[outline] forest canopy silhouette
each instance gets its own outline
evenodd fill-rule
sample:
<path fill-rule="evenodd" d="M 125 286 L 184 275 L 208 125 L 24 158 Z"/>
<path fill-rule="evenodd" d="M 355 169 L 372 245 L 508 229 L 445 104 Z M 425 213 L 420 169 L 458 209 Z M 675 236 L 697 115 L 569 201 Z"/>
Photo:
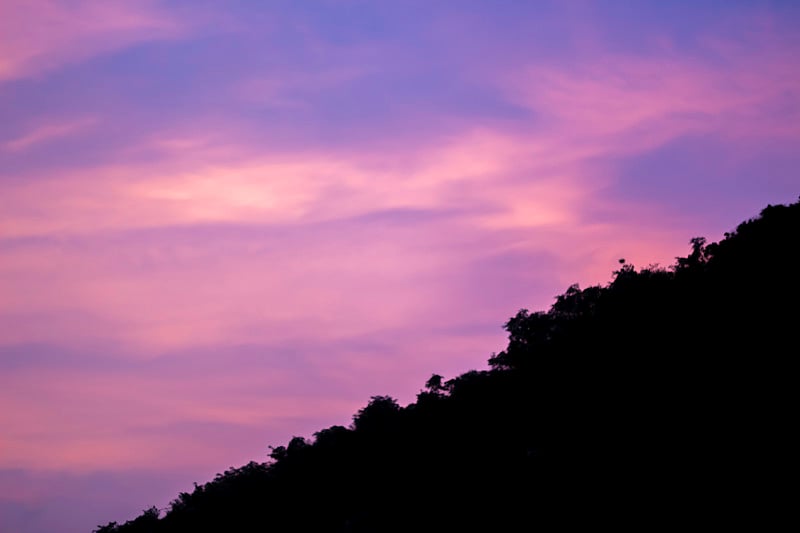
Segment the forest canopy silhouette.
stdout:
<path fill-rule="evenodd" d="M 797 350 L 800 201 L 790 205 L 770 205 L 713 244 L 700 237 L 691 239 L 689 253 L 670 266 L 638 268 L 623 261 L 608 284 L 588 287 L 570 286 L 547 311 L 520 310 L 505 323 L 509 344 L 489 359 L 489 371 L 472 370 L 450 379 L 434 373 L 412 403 L 404 407 L 390 396 L 375 396 L 353 416 L 351 425 L 321 429 L 310 439 L 295 437 L 284 446 L 270 447 L 269 460 L 232 468 L 178 496 L 163 513 L 154 506 L 131 521 L 97 526 L 96 533 L 231 531 L 444 531 L 469 530 L 518 531 L 537 527 L 604 525 L 620 527 L 756 525 L 762 529 L 789 509 L 789 491 L 782 487 L 795 480 L 794 394 Z"/>

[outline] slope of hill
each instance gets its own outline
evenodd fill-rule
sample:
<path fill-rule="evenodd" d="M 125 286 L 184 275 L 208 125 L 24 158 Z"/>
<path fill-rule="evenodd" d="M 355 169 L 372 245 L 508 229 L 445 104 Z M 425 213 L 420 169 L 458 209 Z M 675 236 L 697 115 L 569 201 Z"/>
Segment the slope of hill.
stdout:
<path fill-rule="evenodd" d="M 569 287 L 547 312 L 520 311 L 506 323 L 508 346 L 489 360 L 491 371 L 471 371 L 447 381 L 434 374 L 414 403 L 402 408 L 390 397 L 375 397 L 354 416 L 350 427 L 335 426 L 316 433 L 312 442 L 298 437 L 272 450 L 271 461 L 229 470 L 191 492 L 178 495 L 163 518 L 154 507 L 130 522 L 99 527 L 97 533 L 232 531 L 454 531 L 458 529 L 504 531 L 603 525 L 622 528 L 752 525 L 763 528 L 789 511 L 790 491 L 784 488 L 794 480 L 794 397 L 799 298 L 797 257 L 800 250 L 800 202 L 766 207 L 757 218 L 744 222 L 718 243 L 707 244 L 703 238 L 691 239 L 691 252 L 668 269 L 621 266 L 607 286 Z"/>

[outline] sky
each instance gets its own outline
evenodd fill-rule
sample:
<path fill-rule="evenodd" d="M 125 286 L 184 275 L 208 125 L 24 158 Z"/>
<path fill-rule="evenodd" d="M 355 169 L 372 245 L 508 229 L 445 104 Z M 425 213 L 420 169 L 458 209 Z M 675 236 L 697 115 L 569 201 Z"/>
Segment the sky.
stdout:
<path fill-rule="evenodd" d="M 800 4 L 789 1 L 613 1 L 433 0 L 185 1 L 1 0 L 0 16 L 0 530 L 4 533 L 85 532 L 110 521 L 124 522 L 152 505 L 165 509 L 173 498 L 230 467 L 267 459 L 268 449 L 335 424 L 346 425 L 372 395 L 391 395 L 406 405 L 434 372 L 449 378 L 472 369 L 485 369 L 487 358 L 505 347 L 503 323 L 520 309 L 545 310 L 569 285 L 607 284 L 621 257 L 637 266 L 672 264 L 695 235 L 717 240 L 767 205 L 794 202 L 800 191 Z"/>

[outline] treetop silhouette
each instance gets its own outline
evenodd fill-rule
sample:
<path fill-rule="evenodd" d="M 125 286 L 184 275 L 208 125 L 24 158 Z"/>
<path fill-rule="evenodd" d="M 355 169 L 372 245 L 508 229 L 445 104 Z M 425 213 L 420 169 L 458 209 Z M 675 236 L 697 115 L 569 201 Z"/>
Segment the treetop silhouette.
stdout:
<path fill-rule="evenodd" d="M 412 403 L 404 408 L 390 396 L 375 396 L 355 414 L 349 427 L 335 426 L 316 432 L 312 441 L 296 436 L 286 446 L 271 448 L 268 461 L 230 469 L 175 499 L 163 517 L 153 507 L 132 521 L 99 527 L 95 533 L 214 531 L 434 531 L 479 530 L 510 531 L 607 525 L 619 528 L 726 526 L 769 528 L 793 502 L 781 482 L 794 480 L 796 440 L 793 432 L 796 346 L 795 330 L 800 320 L 797 258 L 800 250 L 800 202 L 789 205 L 767 206 L 758 217 L 745 221 L 716 244 L 698 236 L 689 240 L 690 252 L 666 269 L 653 265 L 638 270 L 622 259 L 609 284 L 586 287 L 573 284 L 545 311 L 520 310 L 504 324 L 509 344 L 489 359 L 490 371 L 472 370 L 448 380 L 434 373 Z"/>

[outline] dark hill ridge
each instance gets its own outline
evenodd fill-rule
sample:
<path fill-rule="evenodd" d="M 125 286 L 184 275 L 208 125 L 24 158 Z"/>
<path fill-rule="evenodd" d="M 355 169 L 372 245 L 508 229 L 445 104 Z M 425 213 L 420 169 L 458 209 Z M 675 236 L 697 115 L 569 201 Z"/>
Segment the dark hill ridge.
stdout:
<path fill-rule="evenodd" d="M 507 322 L 509 345 L 489 360 L 491 370 L 468 372 L 448 381 L 434 374 L 413 403 L 403 409 L 391 397 L 375 397 L 354 416 L 350 428 L 336 426 L 317 432 L 311 442 L 296 436 L 287 446 L 272 448 L 271 461 L 228 470 L 190 493 L 180 493 L 162 519 L 154 507 L 130 522 L 99 527 L 98 533 L 237 531 L 523 531 L 605 526 L 621 528 L 752 526 L 763 529 L 789 514 L 790 488 L 795 478 L 796 425 L 794 360 L 798 356 L 800 202 L 766 207 L 757 218 L 742 223 L 718 244 L 692 238 L 691 252 L 668 269 L 621 266 L 609 284 L 582 289 L 572 285 L 545 313 L 522 310 Z"/>

